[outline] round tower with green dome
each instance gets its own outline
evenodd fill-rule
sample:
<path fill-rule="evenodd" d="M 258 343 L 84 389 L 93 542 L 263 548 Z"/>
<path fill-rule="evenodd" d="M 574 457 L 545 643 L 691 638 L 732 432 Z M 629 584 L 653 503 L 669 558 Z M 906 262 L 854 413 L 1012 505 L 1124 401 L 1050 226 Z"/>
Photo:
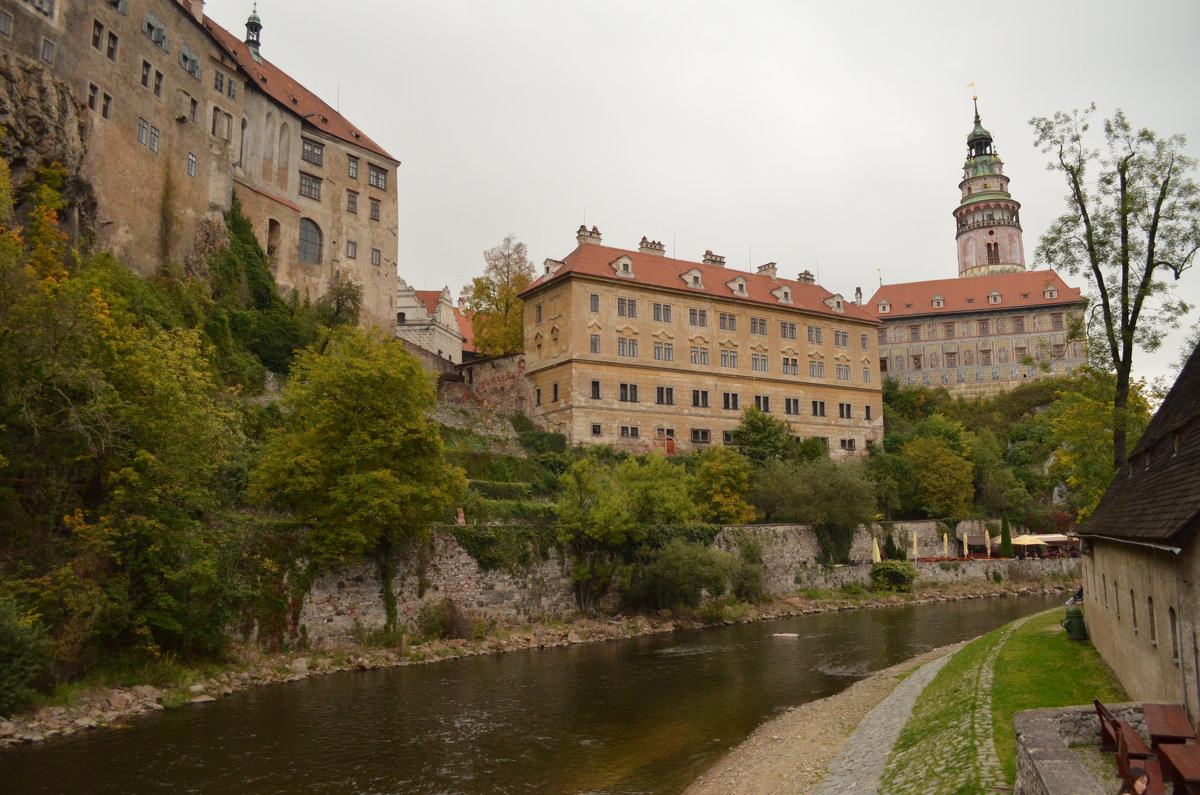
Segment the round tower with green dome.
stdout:
<path fill-rule="evenodd" d="M 1025 271 L 1022 233 L 1019 218 L 1020 205 L 1008 192 L 1008 177 L 1003 174 L 1003 164 L 992 144 L 992 136 L 982 125 L 976 98 L 974 126 L 967 138 L 967 155 L 964 165 L 963 179 L 960 184 L 961 202 L 954 212 L 957 225 L 958 268 L 960 277 L 968 277 Z"/>

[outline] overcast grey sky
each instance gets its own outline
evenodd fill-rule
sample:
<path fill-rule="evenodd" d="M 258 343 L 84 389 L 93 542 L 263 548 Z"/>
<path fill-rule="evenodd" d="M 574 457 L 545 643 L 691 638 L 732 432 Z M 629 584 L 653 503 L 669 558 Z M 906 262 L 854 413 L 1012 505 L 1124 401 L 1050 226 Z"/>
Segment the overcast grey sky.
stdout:
<path fill-rule="evenodd" d="M 597 225 L 608 245 L 635 249 L 642 235 L 664 242 L 669 255 L 696 260 L 709 248 L 743 270 L 774 260 L 788 277 L 810 268 L 825 287 L 850 297 L 858 286 L 869 297 L 879 284 L 956 276 L 953 211 L 972 115 L 970 81 L 1022 209 L 1026 257 L 1032 263 L 1037 242 L 1050 220 L 1063 212 L 1065 189 L 1034 145 L 1028 119 L 1095 103 L 1104 117 L 1122 107 L 1135 125 L 1189 136 L 1189 154 L 1200 155 L 1200 46 L 1200 3 L 1194 0 L 968 3 L 919 0 L 905 3 L 676 0 L 378 0 L 259 0 L 264 56 L 321 95 L 400 161 L 399 272 L 419 290 L 449 286 L 454 296 L 483 269 L 482 252 L 512 233 L 527 244 L 535 264 L 570 253 L 579 224 Z M 251 0 L 208 0 L 206 14 L 241 35 Z M 1134 370 L 1151 377 L 1167 373 L 1180 348 L 1181 330 L 1154 357 L 1142 355 Z M 1200 305 L 1200 263 L 1179 284 L 1188 301 Z"/>

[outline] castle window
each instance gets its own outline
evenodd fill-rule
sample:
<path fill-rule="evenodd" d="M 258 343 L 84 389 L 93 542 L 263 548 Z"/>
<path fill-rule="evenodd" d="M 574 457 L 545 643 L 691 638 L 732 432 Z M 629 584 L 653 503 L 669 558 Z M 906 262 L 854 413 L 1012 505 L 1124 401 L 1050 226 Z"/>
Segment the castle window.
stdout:
<path fill-rule="evenodd" d="M 823 329 L 820 327 L 807 326 L 807 339 L 809 343 L 814 343 L 818 344 L 823 342 Z M 794 328 L 794 324 L 784 323 L 780 323 L 784 330 L 782 337 L 789 339 L 795 339 Z M 791 329 L 787 328 L 789 326 L 793 327 Z"/>
<path fill-rule="evenodd" d="M 910 341 L 920 341 L 920 325 L 909 326 L 910 337 Z"/>
<path fill-rule="evenodd" d="M 619 383 L 619 400 L 622 402 L 638 402 L 638 385 L 630 383 Z"/>
<path fill-rule="evenodd" d="M 839 364 L 835 364 L 836 376 L 837 380 L 844 381 L 852 381 L 852 368 L 850 364 Z"/>
<path fill-rule="evenodd" d="M 1055 313 L 1051 315 L 1051 326 L 1053 330 L 1062 330 L 1064 326 L 1064 317 L 1062 313 Z"/>
<path fill-rule="evenodd" d="M 864 417 L 867 421 L 872 419 L 872 408 L 869 404 L 864 406 Z"/>
<path fill-rule="evenodd" d="M 692 390 L 692 407 L 707 408 L 709 405 L 709 396 L 707 390 Z"/>
<path fill-rule="evenodd" d="M 358 205 L 358 193 L 354 191 L 347 191 L 347 201 L 346 210 L 350 213 L 357 213 Z"/>
<path fill-rule="evenodd" d="M 192 178 L 196 178 L 197 164 L 197 156 L 193 153 L 188 153 L 187 172 L 188 176 Z"/>
<path fill-rule="evenodd" d="M 998 291 L 994 291 L 988 295 L 989 303 L 994 304 L 1000 304 L 1002 295 Z"/>
<path fill-rule="evenodd" d="M 375 266 L 381 265 L 382 259 L 382 253 L 380 249 L 374 248 L 376 249 L 372 249 L 371 258 L 371 264 Z"/>
<path fill-rule="evenodd" d="M 148 140 L 149 124 L 147 120 L 143 118 L 139 118 L 138 123 L 137 142 L 141 145 L 146 145 Z"/>
<path fill-rule="evenodd" d="M 730 331 L 736 331 L 736 315 L 729 313 L 719 313 L 719 325 L 720 329 Z"/>
<path fill-rule="evenodd" d="M 322 180 L 318 177 L 302 172 L 300 172 L 300 184 L 299 191 L 300 195 L 317 201 L 321 200 L 321 188 Z"/>
<path fill-rule="evenodd" d="M 769 370 L 768 359 L 768 355 L 754 353 L 752 356 L 752 371 L 758 371 L 765 372 Z"/>
<path fill-rule="evenodd" d="M 826 408 L 825 401 L 821 400 L 812 400 L 812 415 L 822 417 L 826 416 Z"/>
<path fill-rule="evenodd" d="M 636 299 L 619 298 L 617 300 L 617 312 L 618 316 L 624 317 L 637 318 L 637 303 Z"/>
<path fill-rule="evenodd" d="M 299 224 L 299 256 L 301 261 L 313 264 L 321 264 L 322 233 L 317 225 L 311 219 L 301 218 Z"/>
<path fill-rule="evenodd" d="M 770 397 L 766 395 L 755 395 L 754 397 L 755 407 L 759 410 L 765 413 L 770 413 Z"/>
<path fill-rule="evenodd" d="M 654 342 L 654 359 L 664 361 L 673 361 L 673 343 Z"/>
<path fill-rule="evenodd" d="M 42 60 L 49 64 L 53 64 L 56 50 L 56 47 L 54 43 L 48 39 L 43 39 L 41 51 L 41 56 Z"/>
<path fill-rule="evenodd" d="M 709 351 L 707 347 L 692 346 L 690 350 L 690 362 L 693 364 L 704 365 L 708 365 L 709 361 Z"/>
<path fill-rule="evenodd" d="M 378 188 L 387 191 L 388 174 L 386 170 L 369 164 L 369 182 L 370 186 Z"/>
<path fill-rule="evenodd" d="M 793 357 L 783 357 L 782 362 L 782 372 L 786 375 L 799 375 L 798 359 Z"/>
<path fill-rule="evenodd" d="M 795 340 L 797 337 L 797 324 L 793 322 L 781 321 L 780 324 L 781 338 Z M 809 341 L 812 342 L 812 338 L 814 327 L 808 327 Z M 816 327 L 817 338 L 816 342 L 821 342 L 820 335 L 822 330 Z"/>
<path fill-rule="evenodd" d="M 736 369 L 739 367 L 738 358 L 738 352 L 734 350 L 721 349 L 721 367 Z"/>
<path fill-rule="evenodd" d="M 375 199 L 370 199 L 370 203 L 369 216 L 371 220 L 378 221 L 380 220 L 380 202 Z"/>
<path fill-rule="evenodd" d="M 94 84 L 89 84 L 88 98 L 87 103 L 90 110 L 94 111 L 98 108 L 99 91 L 99 87 Z"/>
<path fill-rule="evenodd" d="M 230 140 L 232 132 L 232 116 L 219 108 L 214 106 L 212 116 L 211 135 L 226 141 Z"/>
<path fill-rule="evenodd" d="M 800 415 L 800 401 L 796 398 L 785 398 L 785 414 L 794 415 Z"/>
<path fill-rule="evenodd" d="M 319 166 L 323 165 L 323 152 L 324 148 L 323 144 L 306 139 L 302 139 L 302 160 Z"/>
<path fill-rule="evenodd" d="M 977 323 L 979 336 L 988 336 L 990 332 L 989 325 L 989 321 L 985 320 L 979 320 Z"/>
<path fill-rule="evenodd" d="M 347 241 L 346 255 L 348 259 L 357 259 L 357 241 Z"/>
<path fill-rule="evenodd" d="M 116 9 L 117 11 L 123 15 L 127 15 L 127 0 L 108 0 L 108 4 Z"/>
<path fill-rule="evenodd" d="M 728 410 L 739 410 L 739 393 L 724 392 L 723 395 L 723 409 Z"/>
<path fill-rule="evenodd" d="M 201 78 L 201 71 L 199 54 L 189 46 L 187 44 L 183 44 L 180 49 L 179 62 L 186 72 L 198 80 Z"/>
<path fill-rule="evenodd" d="M 348 156 L 348 177 L 354 179 L 358 179 L 359 158 L 354 156 Z"/>
<path fill-rule="evenodd" d="M 162 98 L 163 90 L 164 77 L 163 73 L 156 70 L 154 75 L 153 88 L 154 95 L 158 98 Z"/>
<path fill-rule="evenodd" d="M 674 391 L 673 387 L 668 387 L 658 386 L 656 389 L 656 403 L 662 405 L 674 405 Z"/>
<path fill-rule="evenodd" d="M 815 378 L 825 378 L 825 365 L 823 361 L 809 361 L 809 376 Z"/>
<path fill-rule="evenodd" d="M 890 313 L 890 303 L 886 302 L 881 302 L 878 306 L 878 312 L 881 314 Z"/>
<path fill-rule="evenodd" d="M 602 428 L 600 424 L 592 424 L 591 428 L 593 436 L 600 436 Z"/>
<path fill-rule="evenodd" d="M 652 308 L 654 320 L 667 323 L 672 322 L 672 306 L 669 304 L 654 303 Z M 597 311 L 598 309 L 598 296 L 595 296 L 597 303 Z"/>
<path fill-rule="evenodd" d="M 591 354 L 597 354 L 601 353 L 601 339 L 599 334 L 590 334 L 590 345 L 589 349 Z M 540 305 L 538 308 L 540 311 Z"/>
<path fill-rule="evenodd" d="M 1013 327 L 1012 330 L 1014 334 L 1023 334 L 1025 331 L 1025 317 L 1013 317 L 1012 322 Z"/>
<path fill-rule="evenodd" d="M 13 17 L 10 12 L 0 10 L 0 34 L 11 38 L 13 23 Z"/>
<path fill-rule="evenodd" d="M 1044 297 L 1048 299 L 1055 299 L 1057 296 L 1057 290 L 1054 288 L 1047 288 L 1044 292 Z"/>
<path fill-rule="evenodd" d="M 698 444 L 706 444 L 710 442 L 711 434 L 709 429 L 701 429 L 695 428 L 691 430 L 691 442 Z"/>
<path fill-rule="evenodd" d="M 852 438 L 848 439 L 843 439 L 839 440 L 841 449 L 846 451 L 851 452 L 855 450 L 855 440 Z"/>
<path fill-rule="evenodd" d="M 219 94 L 224 92 L 226 76 L 218 70 L 214 70 L 214 88 Z"/>
<path fill-rule="evenodd" d="M 590 395 L 591 399 L 600 399 L 601 395 L 601 382 L 598 380 L 592 380 L 590 383 Z"/>
<path fill-rule="evenodd" d="M 767 336 L 767 319 L 763 318 L 751 317 L 750 322 L 751 322 L 750 333 L 753 335 Z"/>
<path fill-rule="evenodd" d="M 849 332 L 834 329 L 834 343 L 836 347 L 849 347 Z"/>
<path fill-rule="evenodd" d="M 94 20 L 93 24 L 92 41 L 93 48 L 101 51 L 103 43 L 105 26 L 98 20 Z"/>
<path fill-rule="evenodd" d="M 868 365 L 862 368 L 863 379 L 863 383 L 871 383 L 871 371 Z"/>
<path fill-rule="evenodd" d="M 111 114 L 112 98 L 112 94 L 104 93 L 102 97 L 101 110 L 101 116 L 105 119 L 109 119 Z"/>
<path fill-rule="evenodd" d="M 707 327 L 707 310 L 703 309 L 689 308 L 689 324 L 693 326 L 702 327 Z"/>

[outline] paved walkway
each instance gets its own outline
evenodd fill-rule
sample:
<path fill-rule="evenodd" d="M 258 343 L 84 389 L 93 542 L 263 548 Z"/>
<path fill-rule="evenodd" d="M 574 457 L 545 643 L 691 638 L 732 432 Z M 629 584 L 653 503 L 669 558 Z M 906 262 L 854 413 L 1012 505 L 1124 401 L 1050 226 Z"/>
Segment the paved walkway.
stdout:
<path fill-rule="evenodd" d="M 893 749 L 920 695 L 954 655 L 950 654 L 925 665 L 909 676 L 859 724 L 829 768 L 815 795 L 836 795 L 843 793 L 901 795 L 940 792 L 984 792 L 1008 789 L 994 747 L 991 707 L 991 692 L 994 664 L 1000 650 L 1026 618 L 1012 623 L 994 640 L 980 662 L 964 678 L 972 691 L 964 698 L 960 691 L 948 694 L 957 708 L 948 724 L 927 726 L 929 730 L 908 748 Z M 931 714 L 948 705 L 925 702 L 921 712 Z"/>
<path fill-rule="evenodd" d="M 836 795 L 849 792 L 862 793 L 876 793 L 891 749 L 910 716 L 917 697 L 954 654 L 949 654 L 919 668 L 902 681 L 889 696 L 873 708 L 856 728 L 829 766 L 827 775 L 812 795 Z"/>

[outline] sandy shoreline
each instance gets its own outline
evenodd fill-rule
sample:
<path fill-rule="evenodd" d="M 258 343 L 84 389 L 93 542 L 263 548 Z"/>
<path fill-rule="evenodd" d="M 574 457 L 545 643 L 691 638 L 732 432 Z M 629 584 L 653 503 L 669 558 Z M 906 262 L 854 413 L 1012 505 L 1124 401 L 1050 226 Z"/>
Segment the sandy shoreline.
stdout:
<path fill-rule="evenodd" d="M 970 641 L 961 642 L 936 649 L 874 673 L 832 696 L 801 705 L 765 723 L 738 746 L 728 753 L 685 790 L 686 795 L 767 795 L 773 793 L 809 793 L 820 783 L 829 764 L 867 713 L 890 694 L 906 674 L 933 660 L 956 651 Z"/>

